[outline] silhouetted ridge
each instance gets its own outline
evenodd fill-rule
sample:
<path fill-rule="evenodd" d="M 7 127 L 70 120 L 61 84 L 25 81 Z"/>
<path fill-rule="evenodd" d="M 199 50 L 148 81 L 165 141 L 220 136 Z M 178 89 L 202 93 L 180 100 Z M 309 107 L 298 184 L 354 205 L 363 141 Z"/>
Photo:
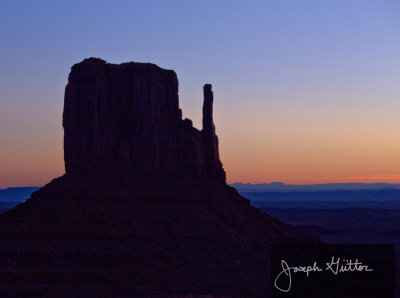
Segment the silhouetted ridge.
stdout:
<path fill-rule="evenodd" d="M 189 119 L 182 120 L 178 97 L 178 81 L 174 71 L 162 69 L 153 64 L 132 62 L 115 65 L 96 58 L 91 58 L 73 66 L 66 86 L 63 118 L 65 163 L 66 173 L 32 194 L 29 200 L 0 216 L 0 292 L 7 294 L 29 294 L 45 290 L 55 296 L 67 294 L 85 296 L 195 295 L 200 294 L 242 296 L 265 296 L 269 286 L 269 245 L 275 241 L 296 242 L 313 241 L 291 226 L 265 215 L 225 183 L 225 173 L 219 158 L 218 143 L 212 114 L 213 94 L 210 83 L 204 86 L 203 122 L 202 132 L 193 127 Z"/>

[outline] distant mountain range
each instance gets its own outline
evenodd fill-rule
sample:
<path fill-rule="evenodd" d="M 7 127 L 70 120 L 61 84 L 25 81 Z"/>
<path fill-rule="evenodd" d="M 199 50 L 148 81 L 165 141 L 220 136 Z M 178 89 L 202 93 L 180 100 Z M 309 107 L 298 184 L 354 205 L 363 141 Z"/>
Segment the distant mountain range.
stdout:
<path fill-rule="evenodd" d="M 400 184 L 378 183 L 366 184 L 368 183 L 331 183 L 325 184 L 303 185 L 292 185 L 279 182 L 274 182 L 270 183 L 253 184 L 249 183 L 234 183 L 229 185 L 236 189 L 241 193 L 251 193 L 274 192 L 289 192 L 296 191 L 294 192 L 323 191 L 348 190 L 400 190 Z M 0 207 L 6 202 L 23 202 L 30 197 L 31 193 L 39 189 L 41 187 L 10 187 L 5 189 L 0 189 Z"/>
<path fill-rule="evenodd" d="M 0 189 L 0 214 L 6 211 L 27 200 L 31 195 L 31 193 L 39 189 L 41 187 L 11 187 L 4 189 Z"/>
<path fill-rule="evenodd" d="M 337 183 L 306 185 L 291 185 L 278 182 L 273 183 L 251 184 L 237 183 L 231 184 L 240 194 L 249 199 L 258 206 L 262 202 L 291 202 L 295 204 L 313 202 L 325 203 L 356 202 L 386 202 L 391 201 L 396 202 L 397 207 L 400 203 L 400 184 L 378 183 L 367 184 L 365 183 Z M 27 200 L 32 195 L 30 194 L 41 187 L 11 187 L 4 189 L 0 189 L 0 214 Z"/>
<path fill-rule="evenodd" d="M 400 190 L 400 184 L 380 183 L 334 183 L 323 184 L 303 185 L 292 185 L 286 184 L 279 182 L 273 182 L 271 183 L 252 184 L 250 183 L 245 184 L 243 183 L 234 183 L 229 185 L 237 189 L 240 193 L 249 192 L 284 192 L 297 191 L 295 192 L 304 191 L 323 191 L 346 190 Z"/>
<path fill-rule="evenodd" d="M 29 198 L 32 192 L 33 192 L 39 189 L 41 187 L 12 187 L 4 189 L 0 189 L 0 203 L 3 202 L 22 202 Z"/>

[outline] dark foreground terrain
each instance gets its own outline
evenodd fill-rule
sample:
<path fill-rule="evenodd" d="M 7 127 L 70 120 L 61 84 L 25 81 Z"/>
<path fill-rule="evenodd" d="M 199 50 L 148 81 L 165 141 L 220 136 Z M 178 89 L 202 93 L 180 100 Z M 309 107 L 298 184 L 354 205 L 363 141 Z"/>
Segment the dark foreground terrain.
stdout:
<path fill-rule="evenodd" d="M 250 192 L 242 193 L 245 197 L 250 198 L 253 205 L 270 215 L 293 225 L 307 234 L 318 236 L 323 242 L 330 243 L 356 244 L 361 243 L 374 243 L 378 244 L 387 243 L 396 244 L 397 288 L 398 292 L 400 283 L 399 277 L 400 259 L 400 190 L 355 190 L 349 191 L 343 190 L 325 191 L 265 192 Z"/>
<path fill-rule="evenodd" d="M 377 190 L 371 191 L 361 190 L 359 191 L 324 191 L 309 193 L 290 192 L 248 193 L 243 195 L 252 199 L 252 204 L 268 214 L 283 221 L 291 224 L 306 234 L 317 236 L 326 243 L 396 243 L 397 263 L 397 269 L 400 265 L 400 191 L 392 190 Z M 9 206 L 1 202 L 0 212 L 4 212 L 19 202 L 25 201 L 24 194 L 31 189 L 25 188 L 20 190 L 12 189 L 13 199 Z"/>

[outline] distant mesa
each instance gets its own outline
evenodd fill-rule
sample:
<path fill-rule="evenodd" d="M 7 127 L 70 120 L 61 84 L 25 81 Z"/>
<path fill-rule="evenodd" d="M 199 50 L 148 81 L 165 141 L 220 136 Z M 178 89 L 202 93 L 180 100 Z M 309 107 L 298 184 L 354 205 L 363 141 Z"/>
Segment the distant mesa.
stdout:
<path fill-rule="evenodd" d="M 0 294 L 28 295 L 46 291 L 54 296 L 65 295 L 96 296 L 191 295 L 266 296 L 269 285 L 269 245 L 274 242 L 316 242 L 317 238 L 308 237 L 291 226 L 262 213 L 226 184 L 224 171 L 219 157 L 218 144 L 213 118 L 213 94 L 211 84 L 204 85 L 204 96 L 202 130 L 195 129 L 189 119 L 182 119 L 178 96 L 178 81 L 175 72 L 147 63 L 110 64 L 98 58 L 89 58 L 73 66 L 66 86 L 63 113 L 65 174 L 33 193 L 30 199 L 0 216 Z"/>
<path fill-rule="evenodd" d="M 347 191 L 355 190 L 353 191 L 362 190 L 400 190 L 400 184 L 378 183 L 329 183 L 323 184 L 301 185 L 294 185 L 286 184 L 279 182 L 273 182 L 269 183 L 262 183 L 258 184 L 244 183 L 234 183 L 230 185 L 238 190 L 241 194 L 256 192 L 273 192 L 278 191 L 289 192 L 294 191 L 298 192 L 311 191 L 340 191 L 349 190 Z"/>

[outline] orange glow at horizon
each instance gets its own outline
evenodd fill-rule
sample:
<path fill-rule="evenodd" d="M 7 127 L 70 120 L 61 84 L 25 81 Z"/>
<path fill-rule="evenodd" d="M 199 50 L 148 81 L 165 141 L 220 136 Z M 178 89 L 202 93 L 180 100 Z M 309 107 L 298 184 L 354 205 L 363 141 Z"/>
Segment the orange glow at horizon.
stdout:
<path fill-rule="evenodd" d="M 311 90 L 298 90 L 298 94 L 283 94 L 280 88 L 274 91 L 260 90 L 249 95 L 244 87 L 237 89 L 233 87 L 221 86 L 217 83 L 213 85 L 214 95 L 214 120 L 219 141 L 220 157 L 227 175 L 227 182 L 259 183 L 280 182 L 288 184 L 303 184 L 363 182 L 368 183 L 379 182 L 400 183 L 400 116 L 400 102 L 390 94 L 372 92 L 363 96 L 361 105 L 359 95 L 345 92 L 327 93 L 317 88 Z M 61 122 L 63 99 L 61 87 L 47 96 L 58 99 L 51 102 L 52 106 L 34 104 L 30 105 L 4 106 L 8 110 L 0 120 L 5 123 L 1 128 L 8 126 L 13 128 L 1 134 L 2 144 L 0 151 L 0 188 L 19 186 L 41 186 L 64 174 L 63 147 L 62 143 L 63 133 Z M 202 91 L 200 86 L 193 95 L 180 91 L 180 104 L 185 117 L 192 119 L 195 127 L 201 128 Z M 43 118 L 43 110 L 47 110 L 47 115 Z M 245 100 L 248 96 L 252 96 L 251 100 Z M 37 93 L 36 98 L 40 97 L 42 93 Z M 18 103 L 16 95 L 14 103 Z"/>
<path fill-rule="evenodd" d="M 380 111 L 379 104 L 349 109 L 339 106 L 319 105 L 306 109 L 301 105 L 294 106 L 265 102 L 259 102 L 257 108 L 244 105 L 243 101 L 232 101 L 232 94 L 217 94 L 214 109 L 214 120 L 219 141 L 220 157 L 227 175 L 227 182 L 258 183 L 280 182 L 290 184 L 346 183 L 354 182 L 363 183 L 383 182 L 400 184 L 400 134 L 397 130 L 400 125 L 400 120 L 397 114 L 400 108 L 395 105 Z M 0 188 L 23 186 L 41 186 L 64 174 L 61 120 L 62 100 L 52 116 L 46 123 L 41 123 L 40 108 L 24 123 L 16 125 L 15 134 L 9 136 L 2 146 L 0 154 Z M 195 126 L 201 127 L 201 111 L 196 110 L 202 105 L 200 99 L 195 111 L 185 107 L 185 101 L 181 99 L 183 110 L 189 112 L 188 118 L 192 118 Z"/>

